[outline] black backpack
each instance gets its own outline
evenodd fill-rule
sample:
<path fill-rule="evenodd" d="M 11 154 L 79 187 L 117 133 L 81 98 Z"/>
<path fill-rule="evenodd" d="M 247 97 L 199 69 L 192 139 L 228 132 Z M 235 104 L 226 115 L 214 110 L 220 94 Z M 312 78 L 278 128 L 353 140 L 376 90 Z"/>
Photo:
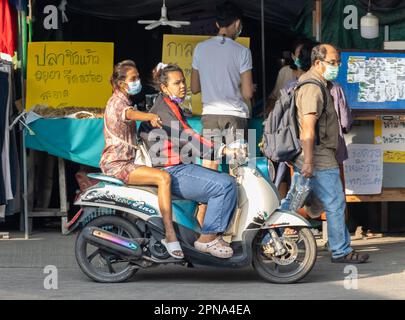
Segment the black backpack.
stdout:
<path fill-rule="evenodd" d="M 322 115 L 326 108 L 327 104 L 327 96 L 325 86 L 320 82 L 316 80 L 307 80 L 297 84 L 293 89 L 286 93 L 282 92 L 281 96 L 276 102 L 274 108 L 270 113 L 264 124 L 264 128 L 262 150 L 265 156 L 275 162 L 292 161 L 301 153 L 302 149 L 299 137 L 299 130 L 296 115 L 295 93 L 297 89 L 306 84 L 314 84 L 320 87 L 322 92 L 324 104 L 321 115 Z M 316 129 L 316 144 L 319 144 L 319 127 L 317 124 Z"/>

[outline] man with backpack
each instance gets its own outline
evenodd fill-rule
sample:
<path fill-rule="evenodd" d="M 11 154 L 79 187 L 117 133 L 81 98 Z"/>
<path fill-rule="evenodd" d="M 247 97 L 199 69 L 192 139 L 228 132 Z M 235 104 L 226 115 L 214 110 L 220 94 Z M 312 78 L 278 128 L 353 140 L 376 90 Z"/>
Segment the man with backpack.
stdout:
<path fill-rule="evenodd" d="M 365 263 L 370 255 L 355 252 L 350 246 L 350 235 L 345 224 L 345 209 L 346 203 L 341 181 L 338 163 L 336 159 L 336 149 L 338 144 L 339 128 L 338 118 L 334 106 L 333 99 L 330 93 L 331 82 L 337 78 L 340 62 L 340 56 L 336 48 L 328 44 L 320 44 L 313 48 L 311 56 L 312 68 L 299 78 L 298 88 L 293 92 L 293 107 L 291 112 L 296 116 L 296 122 L 299 134 L 300 146 L 291 148 L 289 158 L 283 158 L 283 153 L 279 153 L 282 161 L 290 160 L 294 167 L 294 174 L 291 186 L 286 198 L 282 201 L 281 209 L 288 210 L 293 196 L 294 184 L 303 177 L 311 179 L 311 187 L 312 191 L 322 203 L 327 215 L 329 247 L 332 253 L 331 262 L 336 263 Z M 294 134 L 294 123 L 283 127 Z M 269 136 L 276 140 L 281 138 L 274 134 Z M 291 117 L 287 118 L 292 122 Z"/>

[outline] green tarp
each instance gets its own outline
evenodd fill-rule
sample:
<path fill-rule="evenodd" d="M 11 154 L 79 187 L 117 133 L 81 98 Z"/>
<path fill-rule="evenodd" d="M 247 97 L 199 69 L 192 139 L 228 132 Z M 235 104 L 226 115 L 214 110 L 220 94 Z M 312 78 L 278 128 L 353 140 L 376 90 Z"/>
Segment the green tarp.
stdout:
<path fill-rule="evenodd" d="M 29 135 L 25 130 L 26 140 L 26 147 L 28 148 L 46 152 L 52 155 L 83 164 L 95 167 L 98 167 L 101 154 L 104 146 L 103 125 L 103 119 L 66 119 L 39 119 L 29 124 L 30 128 L 34 131 L 35 135 Z M 260 141 L 262 134 L 262 119 L 250 119 L 250 128 L 256 129 L 256 138 Z M 187 120 L 195 131 L 201 132 L 202 128 L 200 117 L 194 117 Z M 256 154 L 260 150 L 256 149 Z"/>
<path fill-rule="evenodd" d="M 384 35 L 384 26 L 389 24 L 389 41 L 405 40 L 405 8 L 386 10 L 383 11 L 371 10 L 373 14 L 379 18 L 380 29 L 379 38 L 373 39 L 365 39 L 360 36 L 360 20 L 367 12 L 366 8 L 357 0 L 322 0 L 322 42 L 332 43 L 341 49 L 370 49 L 378 50 L 383 49 Z M 309 38 L 314 39 L 312 35 L 312 26 L 313 20 L 312 16 L 313 4 L 309 3 L 304 10 L 293 30 L 297 33 L 304 35 Z M 351 8 L 346 6 L 356 6 L 358 13 L 358 29 L 351 29 L 347 30 L 344 26 L 344 20 L 349 14 L 343 10 Z"/>

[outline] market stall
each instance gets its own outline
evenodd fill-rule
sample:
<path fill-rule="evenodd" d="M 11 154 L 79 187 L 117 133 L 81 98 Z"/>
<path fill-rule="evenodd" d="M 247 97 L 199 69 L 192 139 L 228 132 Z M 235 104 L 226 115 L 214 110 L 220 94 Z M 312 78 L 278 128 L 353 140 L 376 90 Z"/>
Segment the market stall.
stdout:
<path fill-rule="evenodd" d="M 33 7 L 22 1 L 18 1 L 19 49 L 21 64 L 22 105 L 29 111 L 36 106 L 47 105 L 65 109 L 73 106 L 78 112 L 90 108 L 102 109 L 110 93 L 108 75 L 114 63 L 127 58 L 132 58 L 139 64 L 142 77 L 146 79 L 157 62 L 165 59 L 164 34 L 177 37 L 176 41 L 185 36 L 213 34 L 215 30 L 212 26 L 214 1 L 186 1 L 180 0 L 166 1 L 172 18 L 192 21 L 192 25 L 181 30 L 162 26 L 152 31 L 147 31 L 135 21 L 140 18 L 157 18 L 161 5 L 161 0 L 124 2 L 119 7 L 106 0 L 95 1 L 90 4 L 76 0 L 56 1 L 36 1 Z M 378 39 L 367 40 L 361 39 L 359 28 L 344 29 L 343 22 L 351 12 L 346 6 L 355 7 L 358 19 L 367 11 L 367 0 L 348 0 L 336 2 L 309 1 L 290 1 L 283 3 L 262 0 L 252 2 L 236 1 L 245 12 L 247 22 L 244 26 L 244 33 L 249 39 L 254 61 L 254 79 L 258 89 L 253 107 L 263 108 L 267 93 L 279 67 L 275 55 L 279 57 L 290 41 L 291 27 L 298 33 L 343 47 L 378 49 L 383 49 L 384 32 L 381 24 Z M 97 168 L 103 141 L 101 116 L 94 119 L 61 116 L 55 120 L 44 115 L 37 119 L 31 118 L 21 144 L 32 150 L 41 150 L 60 158 Z M 378 5 L 372 6 L 391 28 L 391 40 L 401 40 L 402 20 L 404 8 L 399 6 L 395 15 L 386 15 L 392 8 Z M 390 182 L 395 181 L 388 175 L 395 175 L 400 164 L 387 163 L 384 159 L 382 194 L 402 201 L 402 189 L 393 196 Z M 359 121 L 381 120 L 386 116 L 400 115 L 402 111 L 385 111 L 357 114 Z M 198 107 L 190 106 L 193 115 L 190 119 L 191 126 L 198 131 L 202 128 L 199 120 Z M 78 43 L 115 45 L 113 49 L 100 50 L 95 47 L 67 48 Z M 373 144 L 375 125 L 367 129 L 366 137 L 357 141 L 361 144 Z M 348 195 L 348 201 L 367 201 L 368 197 L 382 201 L 377 195 Z M 31 68 L 27 55 L 27 41 L 33 38 L 31 60 L 37 64 L 37 70 Z M 249 127 L 257 129 L 256 137 L 261 138 L 261 118 L 252 118 Z M 354 126 L 354 136 L 360 137 L 356 130 L 364 130 L 363 126 Z M 109 53 L 109 57 L 96 56 L 93 51 L 100 53 Z M 29 87 L 27 99 L 25 99 L 25 78 Z M 341 82 L 347 82 L 347 73 L 343 72 Z M 27 181 L 23 178 L 22 189 L 27 190 Z M 79 83 L 89 85 L 75 91 Z M 22 169 L 27 167 L 23 153 Z M 52 7 L 49 11 L 43 10 L 48 4 Z M 35 87 L 35 83 L 42 83 L 42 88 Z M 31 19 L 33 14 L 36 18 L 34 26 Z M 396 188 L 403 188 L 400 184 L 394 184 Z M 398 102 L 400 110 L 404 102 Z M 26 190 L 22 199 L 27 198 Z M 24 204 L 26 213 L 29 208 Z M 154 92 L 142 92 L 146 95 Z M 295 23 L 297 17 L 301 18 Z"/>

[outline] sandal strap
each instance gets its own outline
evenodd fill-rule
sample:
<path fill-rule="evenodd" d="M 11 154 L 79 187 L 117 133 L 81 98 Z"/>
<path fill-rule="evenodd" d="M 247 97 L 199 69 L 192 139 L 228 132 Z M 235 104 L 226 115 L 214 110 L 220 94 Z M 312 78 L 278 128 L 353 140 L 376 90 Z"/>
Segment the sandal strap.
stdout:
<path fill-rule="evenodd" d="M 349 255 L 351 257 L 348 259 L 356 261 L 359 260 L 359 253 L 353 250 Z"/>
<path fill-rule="evenodd" d="M 184 257 L 184 255 L 179 242 L 178 241 L 172 242 L 167 242 L 166 239 L 162 239 L 161 242 L 163 244 L 170 255 L 171 256 L 177 259 L 183 259 Z M 176 251 L 179 254 L 175 254 Z"/>
<path fill-rule="evenodd" d="M 205 248 L 209 248 L 217 245 L 220 241 L 220 239 L 218 238 L 214 239 L 213 241 L 206 243 L 203 244 L 207 247 Z"/>
<path fill-rule="evenodd" d="M 166 242 L 167 247 L 169 251 L 173 252 L 174 251 L 182 251 L 180 244 L 178 241 L 174 241 L 176 242 Z"/>

